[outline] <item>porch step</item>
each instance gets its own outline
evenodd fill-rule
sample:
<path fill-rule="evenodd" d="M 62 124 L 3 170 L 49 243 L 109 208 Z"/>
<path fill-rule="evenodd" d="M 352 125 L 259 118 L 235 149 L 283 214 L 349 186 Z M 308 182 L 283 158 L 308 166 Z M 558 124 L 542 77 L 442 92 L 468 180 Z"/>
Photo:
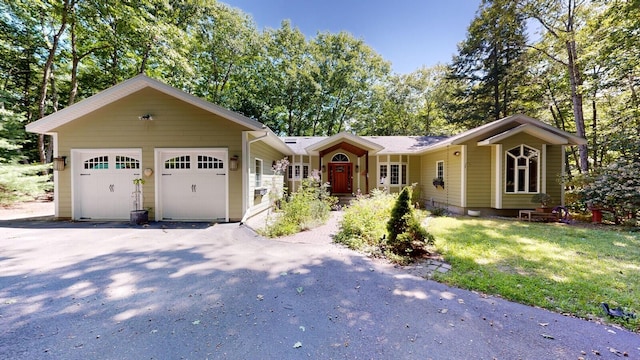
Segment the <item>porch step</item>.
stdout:
<path fill-rule="evenodd" d="M 337 199 L 338 197 L 338 205 L 342 206 L 346 206 L 350 205 L 351 201 L 356 199 L 356 197 L 350 194 L 333 194 Z"/>

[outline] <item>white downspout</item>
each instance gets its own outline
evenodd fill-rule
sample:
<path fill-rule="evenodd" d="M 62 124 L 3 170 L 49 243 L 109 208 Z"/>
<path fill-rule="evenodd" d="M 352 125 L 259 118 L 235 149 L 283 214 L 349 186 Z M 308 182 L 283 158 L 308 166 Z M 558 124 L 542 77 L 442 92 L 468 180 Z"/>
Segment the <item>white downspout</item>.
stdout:
<path fill-rule="evenodd" d="M 245 147 L 244 155 L 243 164 L 242 168 L 244 173 L 243 178 L 243 186 L 244 198 L 243 202 L 244 212 L 243 217 L 240 223 L 241 226 L 250 215 L 249 199 L 249 183 L 250 167 L 249 163 L 251 158 L 250 153 L 251 144 L 258 141 L 262 140 L 269 135 L 268 131 L 265 131 L 264 135 L 248 141 L 248 132 L 244 132 L 243 142 Z"/>

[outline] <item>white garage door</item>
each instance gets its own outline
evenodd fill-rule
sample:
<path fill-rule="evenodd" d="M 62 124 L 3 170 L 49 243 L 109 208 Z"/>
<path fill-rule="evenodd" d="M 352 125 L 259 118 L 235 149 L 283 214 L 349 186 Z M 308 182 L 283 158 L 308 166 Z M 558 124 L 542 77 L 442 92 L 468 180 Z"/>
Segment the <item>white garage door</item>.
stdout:
<path fill-rule="evenodd" d="M 157 168 L 159 211 L 159 220 L 198 221 L 228 221 L 227 174 L 227 149 L 218 149 L 205 148 L 201 149 L 156 149 Z"/>
<path fill-rule="evenodd" d="M 73 218 L 77 220 L 128 220 L 130 211 L 133 207 L 133 196 L 134 188 L 133 179 L 141 177 L 141 149 L 105 149 L 99 150 L 95 149 L 87 150 L 82 150 L 72 150 L 74 184 L 73 185 Z"/>

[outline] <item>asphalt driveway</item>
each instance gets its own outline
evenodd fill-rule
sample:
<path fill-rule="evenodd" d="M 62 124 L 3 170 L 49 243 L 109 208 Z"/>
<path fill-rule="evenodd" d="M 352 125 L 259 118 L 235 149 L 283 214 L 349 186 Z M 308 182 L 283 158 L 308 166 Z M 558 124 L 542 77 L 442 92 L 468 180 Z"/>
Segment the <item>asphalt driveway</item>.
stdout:
<path fill-rule="evenodd" d="M 0 359 L 411 359 L 617 359 L 625 354 L 631 359 L 640 359 L 640 336 L 621 329 L 569 317 L 446 286 L 403 273 L 389 265 L 378 263 L 337 245 L 268 240 L 237 224 L 155 224 L 144 229 L 123 224 L 54 222 L 52 221 L 0 221 Z"/>

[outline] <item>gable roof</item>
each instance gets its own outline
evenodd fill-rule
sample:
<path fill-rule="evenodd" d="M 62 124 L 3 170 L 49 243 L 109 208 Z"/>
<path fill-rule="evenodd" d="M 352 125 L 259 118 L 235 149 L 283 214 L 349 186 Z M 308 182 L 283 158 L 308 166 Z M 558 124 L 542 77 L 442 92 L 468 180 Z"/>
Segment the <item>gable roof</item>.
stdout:
<path fill-rule="evenodd" d="M 330 137 L 326 136 L 302 136 L 298 137 L 292 136 L 283 137 L 281 138 L 291 149 L 295 155 L 316 155 L 322 150 L 333 145 L 338 144 L 342 141 L 349 139 L 354 143 L 368 150 L 370 155 L 403 154 L 412 154 L 447 138 L 443 136 L 359 136 L 348 133 L 342 133 Z"/>
<path fill-rule="evenodd" d="M 496 136 L 500 139 L 511 136 L 523 131 L 532 135 L 540 137 L 546 140 L 553 140 L 553 143 L 568 145 L 584 145 L 588 142 L 585 139 L 546 124 L 539 120 L 520 114 L 516 114 L 480 126 L 448 138 L 424 149 L 418 153 L 423 153 L 442 148 L 451 145 L 459 145 L 472 139 L 486 137 L 477 144 L 487 145 L 490 143 L 483 143 L 493 137 L 495 142 Z M 502 127 L 513 125 L 513 127 L 503 131 L 499 131 Z M 517 129 L 524 124 L 528 126 Z"/>
<path fill-rule="evenodd" d="M 224 108 L 187 93 L 183 91 L 141 74 L 125 81 L 61 110 L 44 117 L 27 125 L 25 129 L 29 132 L 45 134 L 51 132 L 55 129 L 78 118 L 145 88 L 151 88 L 234 122 L 247 127 L 251 130 L 265 130 L 266 128 L 263 124 L 239 114 Z"/>

